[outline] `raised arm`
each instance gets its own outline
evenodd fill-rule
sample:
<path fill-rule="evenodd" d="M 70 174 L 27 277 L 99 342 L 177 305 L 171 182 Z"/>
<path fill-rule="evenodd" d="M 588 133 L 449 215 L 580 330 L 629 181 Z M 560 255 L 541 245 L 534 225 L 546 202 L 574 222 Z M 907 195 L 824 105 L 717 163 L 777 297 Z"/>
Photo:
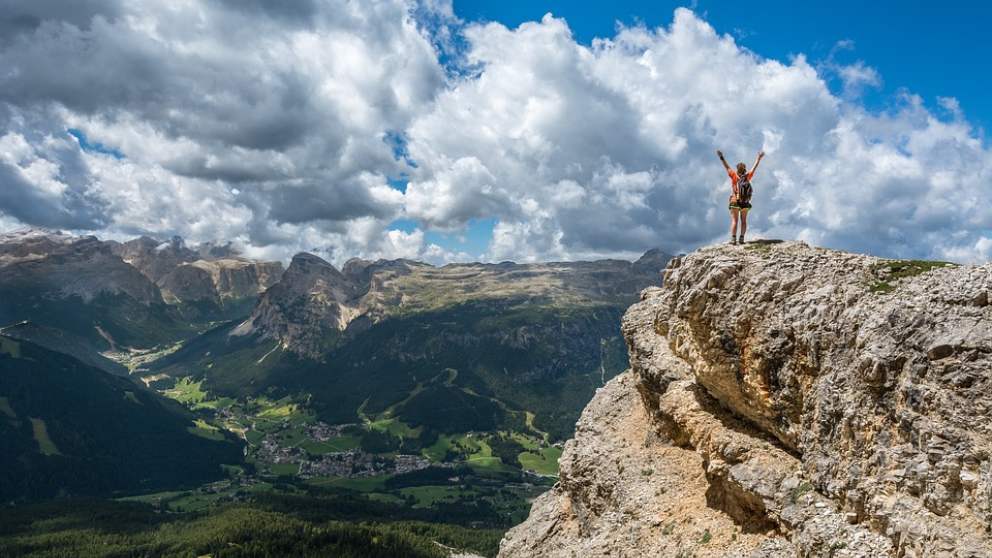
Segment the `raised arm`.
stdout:
<path fill-rule="evenodd" d="M 722 152 L 723 151 L 717 150 L 717 154 L 720 160 L 728 174 L 732 173 L 732 171 L 730 167 L 726 161 Z"/>
<path fill-rule="evenodd" d="M 762 151 L 758 153 L 757 158 L 750 172 L 749 177 L 749 178 L 753 177 L 754 174 L 764 156 L 765 155 L 763 151 Z"/>

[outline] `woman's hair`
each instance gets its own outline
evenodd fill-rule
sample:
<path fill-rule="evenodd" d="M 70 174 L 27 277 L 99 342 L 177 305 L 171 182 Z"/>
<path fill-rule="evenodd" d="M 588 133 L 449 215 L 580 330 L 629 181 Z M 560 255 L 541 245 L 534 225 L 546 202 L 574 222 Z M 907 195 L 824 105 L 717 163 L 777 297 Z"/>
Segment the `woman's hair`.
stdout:
<path fill-rule="evenodd" d="M 742 175 L 746 174 L 747 170 L 745 163 L 741 162 L 740 161 L 737 165 L 737 170 L 738 174 Z"/>

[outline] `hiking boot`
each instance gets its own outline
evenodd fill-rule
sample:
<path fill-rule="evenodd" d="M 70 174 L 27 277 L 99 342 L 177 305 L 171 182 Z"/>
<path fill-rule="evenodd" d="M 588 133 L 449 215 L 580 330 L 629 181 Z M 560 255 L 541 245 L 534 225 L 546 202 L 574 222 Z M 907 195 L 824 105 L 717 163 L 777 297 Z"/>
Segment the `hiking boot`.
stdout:
<path fill-rule="evenodd" d="M 737 243 L 736 238 L 733 236 L 730 237 L 729 244 L 732 245 L 736 245 Z"/>
<path fill-rule="evenodd" d="M 743 245 L 744 244 L 745 244 L 744 236 L 742 235 L 741 235 L 738 240 L 737 244 Z"/>

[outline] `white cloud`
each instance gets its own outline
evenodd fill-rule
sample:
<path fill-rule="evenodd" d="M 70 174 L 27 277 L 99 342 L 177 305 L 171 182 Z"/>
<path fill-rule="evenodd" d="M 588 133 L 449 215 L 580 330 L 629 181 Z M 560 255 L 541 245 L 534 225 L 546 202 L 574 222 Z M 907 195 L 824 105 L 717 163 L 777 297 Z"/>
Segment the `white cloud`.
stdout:
<path fill-rule="evenodd" d="M 725 237 L 728 182 L 713 152 L 720 147 L 734 160 L 750 163 L 760 148 L 769 154 L 758 173 L 751 229 L 758 234 L 804 238 L 830 246 L 900 256 L 983 258 L 976 240 L 992 225 L 992 217 L 981 197 L 990 173 L 989 155 L 965 121 L 943 122 L 927 111 L 918 98 L 906 94 L 896 109 L 879 115 L 859 106 L 853 89 L 880 85 L 878 72 L 862 63 L 836 67 L 845 83 L 845 95 L 832 95 L 822 75 L 800 55 L 787 63 L 760 58 L 686 9 L 679 9 L 670 27 L 651 30 L 640 27 L 621 29 L 615 37 L 585 46 L 575 43 L 565 22 L 550 16 L 510 30 L 499 24 L 471 25 L 464 31 L 469 43 L 467 59 L 482 68 L 439 96 L 432 110 L 416 119 L 410 127 L 410 153 L 419 166 L 412 180 L 407 213 L 442 226 L 455 226 L 473 217 L 499 217 L 489 257 L 531 259 L 629 254 L 657 245 L 680 251 Z M 484 179 L 458 185 L 446 180 L 467 159 Z M 491 186 L 499 196 L 482 195 Z"/>
<path fill-rule="evenodd" d="M 429 230 L 457 234 L 474 219 L 497 219 L 487 258 L 528 260 L 629 256 L 658 245 L 675 252 L 725 238 L 728 181 L 713 152 L 718 148 L 749 165 L 761 148 L 769 154 L 755 178 L 753 234 L 805 239 L 833 247 L 899 256 L 989 259 L 992 215 L 985 190 L 992 179 L 992 158 L 954 98 L 937 98 L 943 120 L 906 92 L 885 113 L 868 112 L 859 101 L 862 90 L 882 84 L 881 74 L 863 61 L 812 65 L 801 55 L 786 62 L 761 58 L 684 8 L 667 28 L 628 27 L 586 46 L 576 43 L 566 22 L 550 15 L 518 27 L 460 22 L 447 0 L 277 3 L 260 0 L 145 2 L 88 0 L 69 7 L 49 3 L 14 3 L 23 16 L 0 25 L 0 227 L 24 223 L 94 231 L 111 236 L 147 233 L 201 240 L 233 240 L 255 256 L 285 258 L 296 250 L 312 250 L 338 263 L 350 257 L 413 257 L 436 261 L 468 258 L 429 241 Z M 123 152 L 125 159 L 81 150 L 66 129 L 84 130 L 89 140 Z M 411 178 L 405 194 L 390 187 L 387 180 L 405 173 Z M 418 221 L 417 229 L 402 232 L 390 224 L 400 216 Z M 439 60 L 441 53 L 464 62 L 446 76 Z M 840 81 L 841 93 L 831 93 L 827 82 Z M 834 50 L 850 50 L 854 44 L 841 41 Z"/>
<path fill-rule="evenodd" d="M 5 164 L 24 182 L 32 184 L 39 195 L 57 199 L 67 190 L 68 186 L 59 180 L 59 166 L 55 163 L 40 156 L 33 146 L 27 142 L 24 136 L 14 132 L 10 132 L 0 138 L 0 163 Z"/>
<path fill-rule="evenodd" d="M 462 80 L 438 98 L 433 111 L 415 120 L 410 130 L 410 153 L 420 166 L 410 187 L 418 199 L 433 202 L 407 206 L 409 214 L 453 226 L 469 218 L 495 215 L 502 221 L 495 234 L 491 257 L 570 257 L 634 253 L 658 244 L 673 248 L 695 244 L 722 233 L 723 214 L 709 209 L 725 197 L 724 177 L 712 153 L 716 146 L 756 151 L 764 141 L 782 141 L 785 136 L 808 136 L 829 131 L 838 113 L 837 101 L 802 58 L 787 67 L 775 61 L 760 61 L 687 11 L 680 10 L 671 29 L 627 28 L 610 41 L 598 41 L 590 48 L 575 43 L 565 22 L 551 17 L 510 30 L 498 24 L 471 27 L 465 32 L 470 41 L 468 61 L 483 65 L 481 75 Z M 483 209 L 460 204 L 458 214 L 446 213 L 449 188 L 438 187 L 438 178 L 454 172 L 456 161 L 474 159 L 501 191 L 499 198 L 478 196 L 470 185 L 459 189 L 464 201 L 485 200 Z"/>
<path fill-rule="evenodd" d="M 962 119 L 964 115 L 959 102 L 957 98 L 940 96 L 937 100 L 938 105 L 949 113 L 955 119 Z"/>
<path fill-rule="evenodd" d="M 408 214 L 414 216 L 435 227 L 446 228 L 464 225 L 471 217 L 497 210 L 510 201 L 496 184 L 496 179 L 476 157 L 462 157 L 442 167 L 428 180 L 411 182 L 406 191 L 406 207 Z"/>
<path fill-rule="evenodd" d="M 0 213 L 0 234 L 9 232 L 25 228 L 25 225 L 16 219 Z"/>
<path fill-rule="evenodd" d="M 862 61 L 858 61 L 852 64 L 837 66 L 836 70 L 842 80 L 844 91 L 847 96 L 859 96 L 865 87 L 879 87 L 883 84 L 881 78 L 877 70 L 867 65 Z"/>
<path fill-rule="evenodd" d="M 15 25 L 0 43 L 0 135 L 12 140 L 3 145 L 4 158 L 15 156 L 12 138 L 27 142 L 33 159 L 4 167 L 24 183 L 0 195 L 0 210 L 33 224 L 98 230 L 107 235 L 143 233 L 186 236 L 191 240 L 239 239 L 254 250 L 286 257 L 288 252 L 310 243 L 329 252 L 347 249 L 348 228 L 368 217 L 376 220 L 379 233 L 402 211 L 403 195 L 387 185 L 387 179 L 408 169 L 384 138 L 403 131 L 444 85 L 444 73 L 430 38 L 413 17 L 414 6 L 400 0 L 273 3 L 262 1 L 117 2 L 93 0 L 72 9 L 17 1 L 10 9 Z M 89 141 L 123 152 L 123 160 L 92 152 L 46 146 L 45 138 L 66 136 L 66 129 L 81 129 Z M 451 10 L 450 2 L 432 2 L 416 9 L 442 21 Z M 29 210 L 40 196 L 50 198 L 48 211 Z M 96 214 L 83 219 L 73 214 L 73 204 Z M 371 251 L 377 239 L 360 248 Z"/>
<path fill-rule="evenodd" d="M 437 265 L 441 265 L 445 263 L 456 262 L 473 261 L 473 257 L 463 252 L 458 252 L 445 249 L 433 243 L 426 242 L 424 232 L 418 228 L 408 232 L 396 229 L 386 231 L 383 240 L 378 244 L 378 248 L 375 253 L 377 257 L 389 259 L 405 258 L 428 262 Z"/>

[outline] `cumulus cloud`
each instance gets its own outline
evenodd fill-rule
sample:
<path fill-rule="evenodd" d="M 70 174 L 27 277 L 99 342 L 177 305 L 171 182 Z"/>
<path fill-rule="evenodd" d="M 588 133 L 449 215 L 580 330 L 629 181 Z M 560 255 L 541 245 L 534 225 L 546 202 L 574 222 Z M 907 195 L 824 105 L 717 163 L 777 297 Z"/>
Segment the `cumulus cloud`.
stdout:
<path fill-rule="evenodd" d="M 447 0 L 378 0 L 373 2 L 234 0 L 33 2 L 0 0 L 0 226 L 27 224 L 93 231 L 115 237 L 139 233 L 236 242 L 253 256 L 283 258 L 297 250 L 312 250 L 339 263 L 350 257 L 411 257 L 440 261 L 478 256 L 428 242 L 431 230 L 455 237 L 474 221 L 496 219 L 485 259 L 543 260 L 635 255 L 656 245 L 675 252 L 725 238 L 729 183 L 714 154 L 716 148 L 750 165 L 758 149 L 769 153 L 756 177 L 752 234 L 803 239 L 829 246 L 888 255 L 978 260 L 992 258 L 992 216 L 983 191 L 992 177 L 992 157 L 954 98 L 938 98 L 939 115 L 907 91 L 879 114 L 861 106 L 861 92 L 882 85 L 882 75 L 864 61 L 810 63 L 801 55 L 787 61 L 761 58 L 687 9 L 678 9 L 671 24 L 662 28 L 628 27 L 588 45 L 577 43 L 565 21 L 549 15 L 516 28 L 460 21 Z M 401 218 L 417 225 L 400 231 L 390 223 Z M 84 134 L 91 148 L 67 133 L 71 128 Z M 391 186 L 399 177 L 410 179 L 404 192 Z"/>
<path fill-rule="evenodd" d="M 862 95 L 866 89 L 881 87 L 883 82 L 881 75 L 876 69 L 868 65 L 862 60 L 857 60 L 852 63 L 843 63 L 838 61 L 838 54 L 847 51 L 855 51 L 855 41 L 848 39 L 844 39 L 836 43 L 830 51 L 826 59 L 818 64 L 818 71 L 828 78 L 835 77 L 840 80 L 843 97 L 849 100 L 853 100 Z"/>
<path fill-rule="evenodd" d="M 35 225 L 93 229 L 106 225 L 104 214 L 105 204 L 96 194 L 89 181 L 74 138 L 60 131 L 53 134 L 43 121 L 26 122 L 22 119 L 13 120 L 10 112 L 0 109 L 0 125 L 6 122 L 12 125 L 0 126 L 0 210 L 10 218 Z"/>
<path fill-rule="evenodd" d="M 670 26 L 658 29 L 626 28 L 587 47 L 575 42 L 565 21 L 549 16 L 511 30 L 497 23 L 467 27 L 467 61 L 480 69 L 440 94 L 431 111 L 415 119 L 410 128 L 409 154 L 419 164 L 410 188 L 409 214 L 441 226 L 456 226 L 475 216 L 499 217 L 489 256 L 531 259 L 627 255 L 658 245 L 679 251 L 725 238 L 729 183 L 713 152 L 718 147 L 749 166 L 761 148 L 769 154 L 755 178 L 756 197 L 750 225 L 754 234 L 803 239 L 833 247 L 897 256 L 951 257 L 968 260 L 985 258 L 992 216 L 981 195 L 992 171 L 990 156 L 952 101 L 940 102 L 957 117 L 949 123 L 930 113 L 918 98 L 904 93 L 889 112 L 871 113 L 858 104 L 856 90 L 881 84 L 878 72 L 861 62 L 845 66 L 832 62 L 829 70 L 839 73 L 845 91 L 838 95 L 829 90 L 825 68 L 812 66 L 802 55 L 786 62 L 760 58 L 689 11 L 680 8 Z M 472 167 L 475 179 L 458 182 L 459 168 Z"/>
<path fill-rule="evenodd" d="M 847 96 L 859 96 L 865 87 L 879 87 L 883 83 L 879 74 L 873 67 L 865 65 L 863 61 L 858 61 L 853 64 L 840 66 L 837 69 L 843 84 L 844 91 Z"/>
<path fill-rule="evenodd" d="M 483 67 L 479 76 L 465 79 L 439 96 L 431 112 L 414 120 L 409 132 L 409 152 L 419 166 L 408 191 L 424 202 L 407 206 L 410 215 L 453 227 L 471 217 L 494 214 L 500 219 L 490 257 L 561 258 L 636 253 L 657 244 L 676 249 L 707 241 L 723 228 L 725 218 L 721 200 L 728 188 L 712 151 L 720 145 L 738 157 L 753 156 L 765 140 L 786 144 L 791 136 L 806 138 L 825 135 L 834 125 L 839 105 L 812 68 L 801 57 L 789 65 L 757 59 L 688 11 L 679 10 L 671 29 L 624 28 L 614 39 L 596 41 L 590 48 L 574 42 L 566 22 L 549 16 L 511 30 L 495 23 L 467 28 L 469 62 Z M 477 175 L 492 178 L 468 181 L 454 189 L 437 178 L 453 174 L 470 160 Z M 789 147 L 795 154 L 809 156 L 814 146 L 800 142 Z M 473 211 L 465 200 L 479 200 L 484 207 Z"/>
<path fill-rule="evenodd" d="M 444 74 L 431 38 L 414 17 L 414 12 L 450 14 L 450 2 L 415 7 L 401 0 L 284 3 L 264 0 L 167 2 L 92 1 L 73 3 L 5 1 L 0 28 L 11 31 L 0 44 L 0 107 L 0 126 L 6 156 L 0 167 L 0 211 L 28 224 L 119 233 L 181 234 L 195 240 L 236 238 L 262 252 L 288 252 L 305 247 L 341 251 L 348 227 L 365 218 L 377 220 L 383 235 L 366 243 L 358 253 L 375 252 L 387 239 L 384 226 L 401 213 L 403 195 L 388 186 L 388 178 L 404 173 L 408 164 L 396 156 L 386 136 L 401 133 L 444 85 Z M 121 159 L 82 149 L 66 133 L 71 129 L 124 155 Z M 19 157 L 12 147 L 26 141 L 29 153 Z"/>

